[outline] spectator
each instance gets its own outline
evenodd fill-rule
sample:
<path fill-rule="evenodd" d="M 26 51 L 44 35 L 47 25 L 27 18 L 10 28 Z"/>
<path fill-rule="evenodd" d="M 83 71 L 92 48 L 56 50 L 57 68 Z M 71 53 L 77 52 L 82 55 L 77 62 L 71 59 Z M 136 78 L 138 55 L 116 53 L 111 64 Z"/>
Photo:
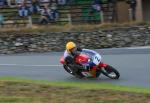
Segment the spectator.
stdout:
<path fill-rule="evenodd" d="M 0 14 L 0 26 L 3 26 L 4 20 L 4 18 L 2 14 Z"/>
<path fill-rule="evenodd" d="M 6 2 L 5 0 L 0 0 L 0 8 L 5 6 Z"/>
<path fill-rule="evenodd" d="M 22 17 L 27 17 L 29 14 L 28 8 L 27 8 L 26 4 L 22 4 L 19 8 L 19 16 Z"/>
<path fill-rule="evenodd" d="M 127 0 L 127 2 L 130 6 L 132 13 L 132 20 L 136 20 L 136 11 L 137 1 L 135 0 Z"/>
<path fill-rule="evenodd" d="M 99 0 L 94 0 L 92 4 L 91 11 L 92 12 L 99 12 L 101 9 L 101 5 L 100 7 L 101 3 Z"/>
<path fill-rule="evenodd" d="M 101 4 L 101 0 L 94 0 L 91 5 L 91 8 L 89 14 L 88 20 L 91 22 L 95 22 L 96 23 L 100 21 L 101 20 L 97 18 L 100 18 Z"/>
<path fill-rule="evenodd" d="M 44 6 L 43 10 L 41 12 L 40 24 L 48 24 L 51 19 L 51 10 L 46 6 Z"/>
<path fill-rule="evenodd" d="M 40 8 L 40 4 L 39 0 L 32 0 L 31 2 L 32 4 L 30 9 L 31 13 L 35 13 L 35 14 L 39 12 Z"/>
<path fill-rule="evenodd" d="M 57 21 L 59 17 L 59 14 L 57 8 L 57 4 L 53 3 L 51 6 L 51 11 L 52 19 L 53 21 Z"/>

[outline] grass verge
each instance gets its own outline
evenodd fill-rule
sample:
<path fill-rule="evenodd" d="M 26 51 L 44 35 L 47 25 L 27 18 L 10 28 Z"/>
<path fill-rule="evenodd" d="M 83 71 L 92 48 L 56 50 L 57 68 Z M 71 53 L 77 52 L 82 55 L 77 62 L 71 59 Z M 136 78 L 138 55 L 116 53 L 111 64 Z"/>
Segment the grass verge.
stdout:
<path fill-rule="evenodd" d="M 57 87 L 72 87 L 84 89 L 95 89 L 93 90 L 104 89 L 112 90 L 123 91 L 130 92 L 141 93 L 150 94 L 150 88 L 146 87 L 148 88 L 141 87 L 129 86 L 124 86 L 111 84 L 103 83 L 94 83 L 90 82 L 89 84 L 89 82 L 87 83 L 83 82 L 85 83 L 79 82 L 69 82 L 57 81 L 49 82 L 51 81 L 41 80 L 34 80 L 24 79 L 20 79 L 12 77 L 2 77 L 4 78 L 0 78 L 0 81 L 5 81 L 9 82 L 7 81 L 22 83 L 30 83 L 40 85 L 56 86 Z"/>
<path fill-rule="evenodd" d="M 0 103 L 149 103 L 150 99 L 150 89 L 148 88 L 126 87 L 124 86 L 118 86 L 110 84 L 94 83 L 89 83 L 69 82 L 54 82 L 34 80 L 20 79 L 10 77 L 0 78 Z"/>

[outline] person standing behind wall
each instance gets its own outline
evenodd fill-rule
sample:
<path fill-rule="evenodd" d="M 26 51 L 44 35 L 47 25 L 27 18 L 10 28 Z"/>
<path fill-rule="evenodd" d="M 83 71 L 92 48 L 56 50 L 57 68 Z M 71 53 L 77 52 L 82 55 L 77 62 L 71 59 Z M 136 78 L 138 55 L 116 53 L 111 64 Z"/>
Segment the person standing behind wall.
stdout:
<path fill-rule="evenodd" d="M 0 0 L 0 8 L 2 8 L 6 6 L 7 5 L 7 1 L 3 0 Z"/>
<path fill-rule="evenodd" d="M 31 0 L 31 5 L 30 9 L 31 13 L 34 13 L 35 14 L 39 13 L 40 9 L 40 4 L 39 0 Z"/>
<path fill-rule="evenodd" d="M 97 19 L 97 17 L 98 15 L 96 14 L 100 14 L 101 8 L 101 0 L 93 0 L 92 4 L 91 4 L 90 17 L 91 19 L 92 17 L 92 21 L 96 23 L 99 21 L 101 21 Z"/>
<path fill-rule="evenodd" d="M 4 18 L 2 14 L 0 14 L 0 27 L 2 27 L 4 22 Z"/>
<path fill-rule="evenodd" d="M 28 8 L 24 2 L 19 8 L 18 12 L 20 17 L 27 17 L 29 13 Z"/>
<path fill-rule="evenodd" d="M 137 1 L 135 0 L 127 0 L 127 2 L 130 6 L 131 11 L 132 15 L 132 20 L 135 21 L 136 19 L 136 11 Z"/>
<path fill-rule="evenodd" d="M 41 24 L 48 24 L 50 21 L 52 17 L 51 15 L 51 11 L 46 4 L 41 11 L 41 16 L 39 22 Z"/>
<path fill-rule="evenodd" d="M 57 9 L 58 3 L 58 1 L 56 0 L 52 0 L 50 4 L 52 5 L 50 5 L 51 7 L 51 13 L 52 17 L 51 15 L 52 19 L 51 17 L 52 21 L 52 22 L 56 22 L 57 21 L 59 17 L 59 13 Z"/>

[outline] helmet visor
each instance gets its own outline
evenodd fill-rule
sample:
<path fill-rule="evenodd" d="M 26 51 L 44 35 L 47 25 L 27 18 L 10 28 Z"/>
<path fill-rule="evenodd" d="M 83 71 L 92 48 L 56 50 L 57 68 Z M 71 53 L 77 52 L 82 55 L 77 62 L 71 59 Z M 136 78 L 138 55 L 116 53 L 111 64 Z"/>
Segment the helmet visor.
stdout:
<path fill-rule="evenodd" d="M 78 53 L 77 52 L 77 48 L 76 47 L 69 50 L 69 51 L 74 54 Z"/>

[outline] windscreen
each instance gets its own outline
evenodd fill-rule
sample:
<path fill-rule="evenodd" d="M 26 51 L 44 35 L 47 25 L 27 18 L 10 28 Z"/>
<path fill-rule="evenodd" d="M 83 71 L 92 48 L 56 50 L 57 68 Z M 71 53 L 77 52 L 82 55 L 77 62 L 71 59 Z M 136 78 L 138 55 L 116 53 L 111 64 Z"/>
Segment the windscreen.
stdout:
<path fill-rule="evenodd" d="M 84 54 L 90 57 L 91 58 L 96 54 L 97 54 L 95 51 L 87 49 L 83 49 L 81 53 L 82 54 Z"/>

